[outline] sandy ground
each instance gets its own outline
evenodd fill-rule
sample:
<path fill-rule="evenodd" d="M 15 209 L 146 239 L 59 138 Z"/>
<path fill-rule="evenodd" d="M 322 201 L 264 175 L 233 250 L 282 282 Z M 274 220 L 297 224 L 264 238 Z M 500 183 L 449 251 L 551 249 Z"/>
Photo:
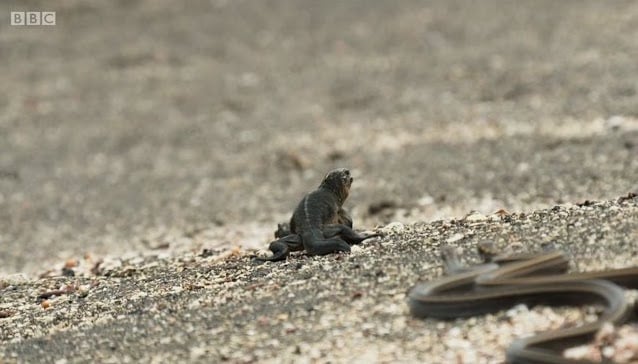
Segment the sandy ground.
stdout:
<path fill-rule="evenodd" d="M 379 350 L 403 350 L 398 360 L 423 359 L 439 349 L 420 348 L 413 339 L 435 325 L 406 319 L 401 295 L 417 278 L 437 275 L 422 268 L 440 264 L 429 241 L 440 226 L 433 221 L 461 218 L 473 209 L 487 215 L 500 209 L 532 214 L 554 206 L 596 200 L 609 209 L 617 198 L 638 189 L 638 62 L 638 6 L 635 2 L 559 1 L 514 2 L 410 1 L 193 1 L 184 6 L 168 0 L 100 2 L 60 1 L 3 1 L 0 5 L 0 228 L 0 275 L 4 281 L 0 307 L 22 313 L 0 320 L 5 361 L 91 360 L 79 354 L 72 340 L 88 340 L 87 347 L 117 361 L 151 359 L 141 354 L 159 340 L 164 326 L 187 333 L 183 341 L 167 343 L 159 358 L 199 360 L 237 339 L 248 346 L 229 346 L 215 358 L 242 361 L 275 359 L 282 349 L 302 345 L 290 360 L 325 358 L 331 343 L 328 323 L 315 331 L 302 323 L 343 319 L 322 314 L 334 313 L 337 302 L 344 315 L 362 315 L 371 306 L 395 305 L 391 319 L 408 322 L 406 332 L 385 343 L 383 334 L 342 345 L 378 346 Z M 419 265 L 403 264 L 404 252 L 391 256 L 371 243 L 358 258 L 301 258 L 302 264 L 318 265 L 328 262 L 339 283 L 329 289 L 336 302 L 321 298 L 326 286 L 315 281 L 269 297 L 265 288 L 232 303 L 208 303 L 206 311 L 187 306 L 219 292 L 211 285 L 237 269 L 253 269 L 241 252 L 266 248 L 277 222 L 286 220 L 302 194 L 314 188 L 326 171 L 339 166 L 352 169 L 355 180 L 346 208 L 352 211 L 356 227 L 371 229 L 396 221 L 420 231 Z M 576 261 L 599 257 L 603 265 L 618 266 L 635 261 L 637 212 L 631 204 L 583 220 L 593 225 L 587 239 L 549 225 L 555 235 L 540 236 L 530 227 L 522 241 L 529 251 L 556 238 Z M 58 311 L 43 310 L 36 302 L 37 291 L 68 281 L 55 277 L 66 261 L 77 261 L 78 285 L 101 280 L 102 294 L 86 289 L 95 318 L 79 317 L 57 334 Z M 404 266 L 404 274 L 386 273 L 393 295 L 370 297 L 357 307 L 351 304 L 351 292 L 366 290 L 359 280 L 347 281 L 345 276 L 374 274 L 379 267 Z M 296 330 L 227 330 L 243 306 L 253 307 L 257 316 L 278 315 L 281 325 L 293 320 Z M 150 285 L 130 290 L 118 280 L 89 272 L 99 259 L 125 270 L 144 271 Z M 53 27 L 10 27 L 9 12 L 25 10 L 56 10 L 58 24 Z M 240 274 L 229 294 L 239 294 L 252 284 L 285 285 L 267 273 L 296 268 L 298 257 L 283 265 L 254 268 L 261 278 Z M 286 309 L 294 300 L 285 297 L 312 292 L 311 305 L 327 305 L 308 322 Z M 165 280 L 178 286 L 176 276 L 201 288 L 135 298 Z M 381 330 L 386 316 L 372 316 L 368 322 L 343 327 L 346 333 Z M 411 236 L 404 231 L 377 244 L 403 247 Z M 240 255 L 230 260 L 199 257 L 205 248 L 216 256 L 233 249 Z M 168 306 L 172 318 L 145 313 L 143 306 Z M 280 347 L 245 344 L 250 337 L 279 341 Z M 159 261 L 157 270 L 143 268 L 147 258 Z M 111 301 L 112 297 L 138 302 L 130 307 Z M 356 272 L 347 271 L 355 259 L 364 260 Z M 29 334 L 15 334 L 14 327 L 29 327 Z M 6 287 L 17 287 L 16 298 L 9 298 Z M 495 234 L 506 234 L 500 224 L 493 223 Z M 296 272 L 293 281 L 303 281 L 304 274 Z M 344 361 L 350 357 L 337 355 L 331 361 Z M 131 336 L 122 344 L 121 332 Z M 460 243 L 472 247 L 476 239 Z M 118 342 L 111 347 L 100 339 Z"/>

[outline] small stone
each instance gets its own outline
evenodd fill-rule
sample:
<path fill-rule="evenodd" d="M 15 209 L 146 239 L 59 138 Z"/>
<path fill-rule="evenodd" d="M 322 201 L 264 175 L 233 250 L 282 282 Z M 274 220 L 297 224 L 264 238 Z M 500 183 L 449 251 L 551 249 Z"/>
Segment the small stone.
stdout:
<path fill-rule="evenodd" d="M 625 122 L 625 117 L 618 115 L 614 115 L 606 120 L 605 122 L 605 126 L 609 129 L 613 130 L 617 130 L 620 129 Z"/>
<path fill-rule="evenodd" d="M 280 321 L 287 321 L 289 317 L 289 315 L 285 313 L 284 313 L 277 315 L 277 319 Z"/>
<path fill-rule="evenodd" d="M 284 326 L 284 330 L 285 334 L 291 334 L 296 332 L 297 331 L 297 327 L 289 323 L 285 323 Z"/>
<path fill-rule="evenodd" d="M 14 311 L 8 310 L 0 310 L 0 319 L 5 318 L 7 318 L 12 316 L 16 313 Z"/>
<path fill-rule="evenodd" d="M 190 358 L 193 359 L 197 359 L 202 357 L 206 355 L 208 350 L 206 347 L 202 346 L 195 346 L 197 347 L 192 347 L 190 350 Z"/>
<path fill-rule="evenodd" d="M 467 215 L 465 216 L 465 220 L 469 222 L 474 222 L 483 221 L 487 220 L 487 217 L 477 211 L 472 211 Z"/>
<path fill-rule="evenodd" d="M 417 204 L 421 206 L 423 206 L 430 205 L 434 203 L 434 199 L 432 196 L 428 195 L 425 195 L 423 196 L 417 200 Z"/>
<path fill-rule="evenodd" d="M 399 232 L 404 230 L 405 228 L 404 224 L 400 222 L 391 222 L 380 230 L 384 233 Z"/>
<path fill-rule="evenodd" d="M 457 242 L 461 240 L 465 237 L 465 235 L 460 233 L 456 233 L 446 240 L 446 244 L 447 242 L 448 244 Z"/>
<path fill-rule="evenodd" d="M 270 321 L 269 317 L 265 316 L 261 315 L 263 316 L 259 316 L 256 321 L 258 325 L 265 326 L 269 324 L 270 322 Z"/>
<path fill-rule="evenodd" d="M 73 258 L 71 258 L 66 261 L 64 265 L 64 268 L 70 269 L 78 266 L 79 265 L 79 261 L 77 259 Z"/>
<path fill-rule="evenodd" d="M 587 345 L 583 345 L 565 350 L 563 354 L 565 358 L 575 360 L 587 360 L 599 362 L 601 360 L 599 351 L 592 347 Z"/>
<path fill-rule="evenodd" d="M 602 349 L 602 353 L 603 357 L 610 358 L 614 356 L 616 352 L 615 348 L 612 346 L 606 346 Z"/>
<path fill-rule="evenodd" d="M 75 272 L 73 269 L 65 267 L 62 268 L 62 275 L 66 277 L 73 277 L 75 276 Z"/>
<path fill-rule="evenodd" d="M 352 247 L 351 245 L 351 254 L 356 255 L 364 251 L 363 248 L 357 245 L 353 245 Z"/>
<path fill-rule="evenodd" d="M 513 318 L 523 313 L 527 313 L 529 312 L 529 308 L 524 304 L 518 304 L 506 311 L 506 316 L 510 318 Z"/>
<path fill-rule="evenodd" d="M 462 332 L 460 328 L 458 327 L 453 327 L 448 331 L 448 335 L 451 337 L 462 337 Z"/>

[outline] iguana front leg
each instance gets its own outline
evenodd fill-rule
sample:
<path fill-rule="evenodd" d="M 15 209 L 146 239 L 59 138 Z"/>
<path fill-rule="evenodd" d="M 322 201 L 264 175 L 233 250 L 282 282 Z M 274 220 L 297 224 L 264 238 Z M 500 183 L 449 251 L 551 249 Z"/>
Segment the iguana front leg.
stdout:
<path fill-rule="evenodd" d="M 339 207 L 339 209 L 337 213 L 338 215 L 338 219 L 337 223 L 340 224 L 344 225 L 350 228 L 354 227 L 353 226 L 353 222 L 352 218 L 348 212 L 341 207 Z"/>

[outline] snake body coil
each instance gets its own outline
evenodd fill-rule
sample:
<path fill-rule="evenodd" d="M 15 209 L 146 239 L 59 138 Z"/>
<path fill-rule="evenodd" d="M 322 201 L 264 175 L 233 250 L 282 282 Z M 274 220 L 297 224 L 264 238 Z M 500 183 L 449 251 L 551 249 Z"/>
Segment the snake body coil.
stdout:
<path fill-rule="evenodd" d="M 507 350 L 507 361 L 514 364 L 527 363 L 575 363 L 561 356 L 560 351 L 592 339 L 605 322 L 609 322 L 615 325 L 620 325 L 628 320 L 632 312 L 621 287 L 638 289 L 638 267 L 596 272 L 567 273 L 568 261 L 561 252 L 553 252 L 541 254 L 497 257 L 488 263 L 470 267 L 463 266 L 454 248 L 447 246 L 441 249 L 447 276 L 430 282 L 415 285 L 409 293 L 409 304 L 412 315 L 423 318 L 453 319 L 474 316 L 499 311 L 520 303 L 531 305 L 539 304 L 569 306 L 588 304 L 602 304 L 605 308 L 597 321 L 575 327 L 546 332 L 530 337 L 515 340 Z"/>

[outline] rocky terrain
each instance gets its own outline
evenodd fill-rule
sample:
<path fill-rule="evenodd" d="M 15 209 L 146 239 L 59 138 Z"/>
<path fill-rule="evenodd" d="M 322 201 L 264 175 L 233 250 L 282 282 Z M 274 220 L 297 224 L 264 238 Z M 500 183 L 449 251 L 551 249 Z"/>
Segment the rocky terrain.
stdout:
<path fill-rule="evenodd" d="M 462 247 L 469 262 L 476 262 L 475 244 L 489 238 L 505 249 L 566 251 L 577 270 L 636 265 L 638 212 L 631 194 L 638 192 L 638 87 L 633 76 L 638 73 L 638 6 L 632 1 L 602 2 L 390 1 L 192 1 L 185 5 L 166 0 L 109 2 L 12 0 L 0 3 L 0 117 L 0 362 L 211 362 L 352 362 L 500 362 L 511 338 L 591 317 L 596 309 L 515 308 L 498 314 L 449 322 L 411 319 L 404 295 L 414 283 L 441 275 L 438 247 L 446 242 Z M 385 237 L 363 243 L 350 254 L 312 257 L 297 253 L 281 264 L 256 264 L 249 257 L 266 248 L 277 223 L 286 220 L 303 193 L 314 189 L 326 171 L 336 167 L 350 167 L 355 179 L 346 208 L 352 212 L 356 228 L 386 232 Z M 56 26 L 9 26 L 10 11 L 56 11 Z"/>

